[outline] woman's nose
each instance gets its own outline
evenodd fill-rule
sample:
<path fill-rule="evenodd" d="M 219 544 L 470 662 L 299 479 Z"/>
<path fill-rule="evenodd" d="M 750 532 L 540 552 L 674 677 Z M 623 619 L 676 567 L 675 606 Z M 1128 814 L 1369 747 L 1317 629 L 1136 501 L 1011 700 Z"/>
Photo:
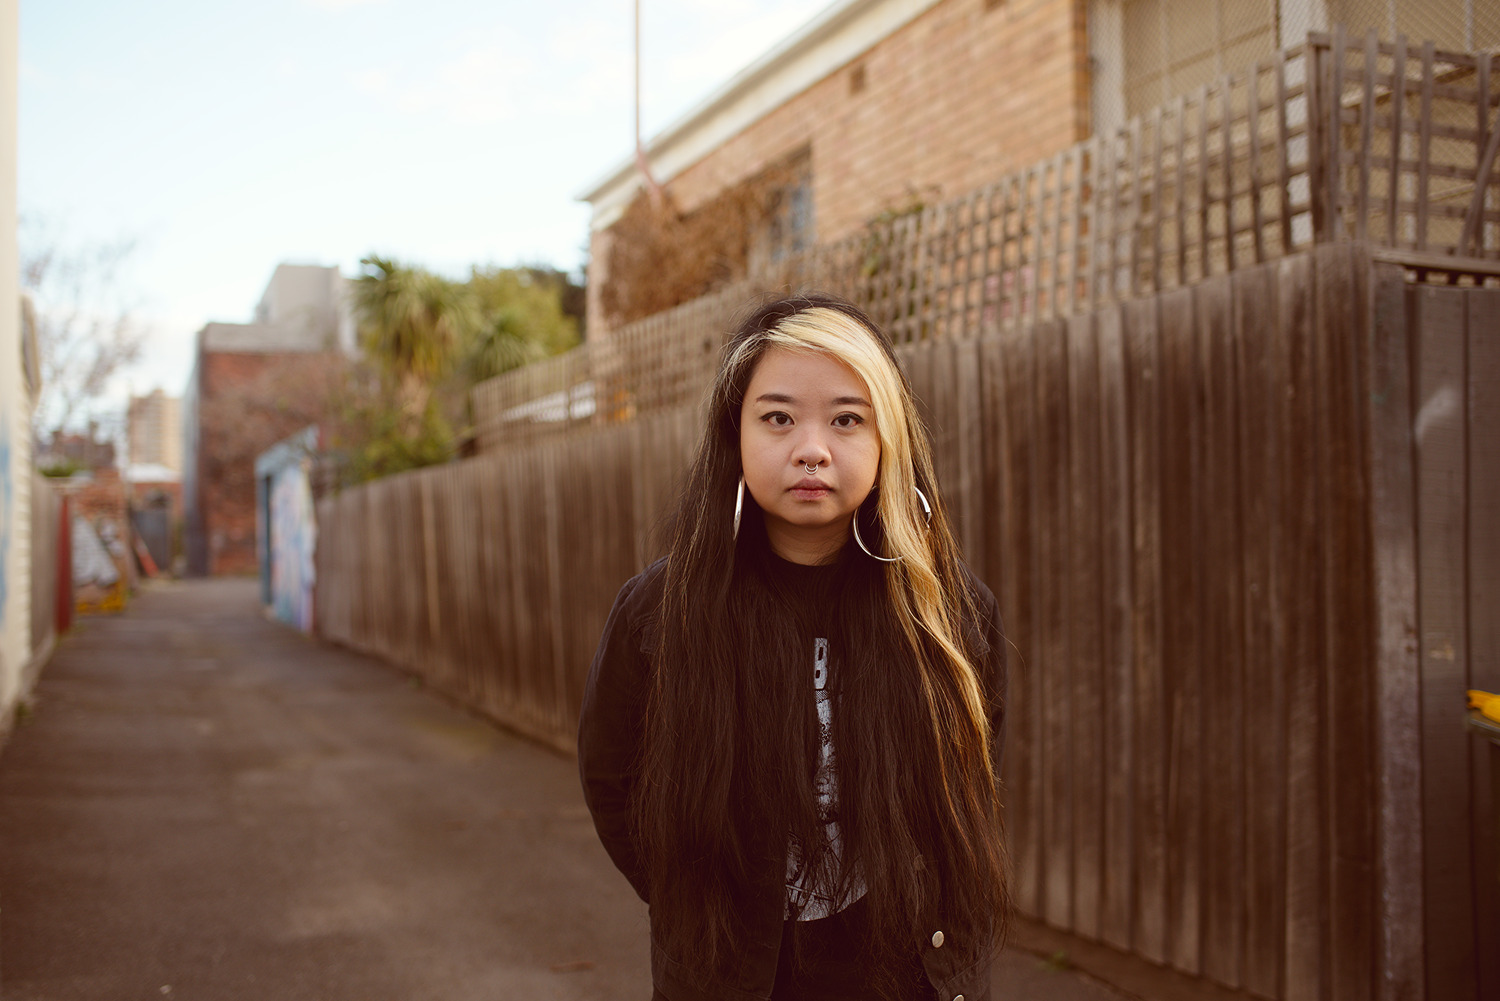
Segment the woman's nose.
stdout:
<path fill-rule="evenodd" d="M 793 452 L 793 458 L 795 463 L 802 466 L 827 463 L 831 458 L 831 453 L 823 436 L 816 431 L 810 431 L 801 438 Z"/>

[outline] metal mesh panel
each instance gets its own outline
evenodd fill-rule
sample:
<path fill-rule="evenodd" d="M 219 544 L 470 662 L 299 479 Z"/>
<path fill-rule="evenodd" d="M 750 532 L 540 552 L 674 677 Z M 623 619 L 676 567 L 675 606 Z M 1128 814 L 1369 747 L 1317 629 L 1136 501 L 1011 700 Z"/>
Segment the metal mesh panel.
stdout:
<path fill-rule="evenodd" d="M 1107 132 L 1133 117 L 1187 95 L 1226 74 L 1243 72 L 1253 63 L 1300 42 L 1311 31 L 1330 31 L 1341 23 L 1349 37 L 1362 38 L 1373 28 L 1382 41 L 1393 41 L 1401 34 L 1414 45 L 1431 39 L 1438 49 L 1466 52 L 1500 51 L 1500 5 L 1490 0 L 1092 0 L 1089 21 L 1091 57 L 1094 70 L 1094 131 Z"/>
<path fill-rule="evenodd" d="M 1489 0 L 1327 0 L 1329 25 L 1342 23 L 1351 36 L 1362 36 L 1372 27 L 1382 40 L 1392 40 L 1398 35 L 1405 35 L 1409 42 L 1434 41 L 1436 48 L 1471 52 L 1483 50 L 1494 51 L 1500 47 L 1500 6 Z"/>

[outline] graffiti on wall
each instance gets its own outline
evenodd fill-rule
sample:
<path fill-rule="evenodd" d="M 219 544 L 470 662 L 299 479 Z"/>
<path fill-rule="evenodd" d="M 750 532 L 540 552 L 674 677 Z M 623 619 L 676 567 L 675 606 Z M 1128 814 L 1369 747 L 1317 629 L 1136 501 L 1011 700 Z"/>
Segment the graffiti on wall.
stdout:
<path fill-rule="evenodd" d="M 314 505 L 305 462 L 290 463 L 277 470 L 273 477 L 270 502 L 270 551 L 272 607 L 277 618 L 308 632 L 313 629 L 313 593 L 315 577 L 316 522 Z"/>

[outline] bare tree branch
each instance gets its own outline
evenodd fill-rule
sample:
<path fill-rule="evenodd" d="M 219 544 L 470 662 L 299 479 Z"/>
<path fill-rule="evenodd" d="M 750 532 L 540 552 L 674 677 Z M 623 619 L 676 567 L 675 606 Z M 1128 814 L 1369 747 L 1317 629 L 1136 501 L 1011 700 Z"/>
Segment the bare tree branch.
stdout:
<path fill-rule="evenodd" d="M 134 241 L 123 240 L 86 247 L 70 247 L 49 228 L 25 216 L 20 227 L 22 288 L 33 297 L 42 385 L 34 419 L 34 432 L 43 438 L 55 430 L 76 429 L 95 417 L 112 380 L 138 360 L 148 332 L 132 313 L 132 302 L 123 272 L 134 250 Z"/>

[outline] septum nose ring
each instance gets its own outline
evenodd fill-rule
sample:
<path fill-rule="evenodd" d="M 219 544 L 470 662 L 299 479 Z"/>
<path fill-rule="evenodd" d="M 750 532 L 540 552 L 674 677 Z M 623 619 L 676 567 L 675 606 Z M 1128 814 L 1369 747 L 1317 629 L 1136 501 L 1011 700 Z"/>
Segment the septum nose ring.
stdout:
<path fill-rule="evenodd" d="M 810 464 L 804 464 L 804 470 L 809 475 L 814 475 L 821 464 L 821 462 Z"/>

